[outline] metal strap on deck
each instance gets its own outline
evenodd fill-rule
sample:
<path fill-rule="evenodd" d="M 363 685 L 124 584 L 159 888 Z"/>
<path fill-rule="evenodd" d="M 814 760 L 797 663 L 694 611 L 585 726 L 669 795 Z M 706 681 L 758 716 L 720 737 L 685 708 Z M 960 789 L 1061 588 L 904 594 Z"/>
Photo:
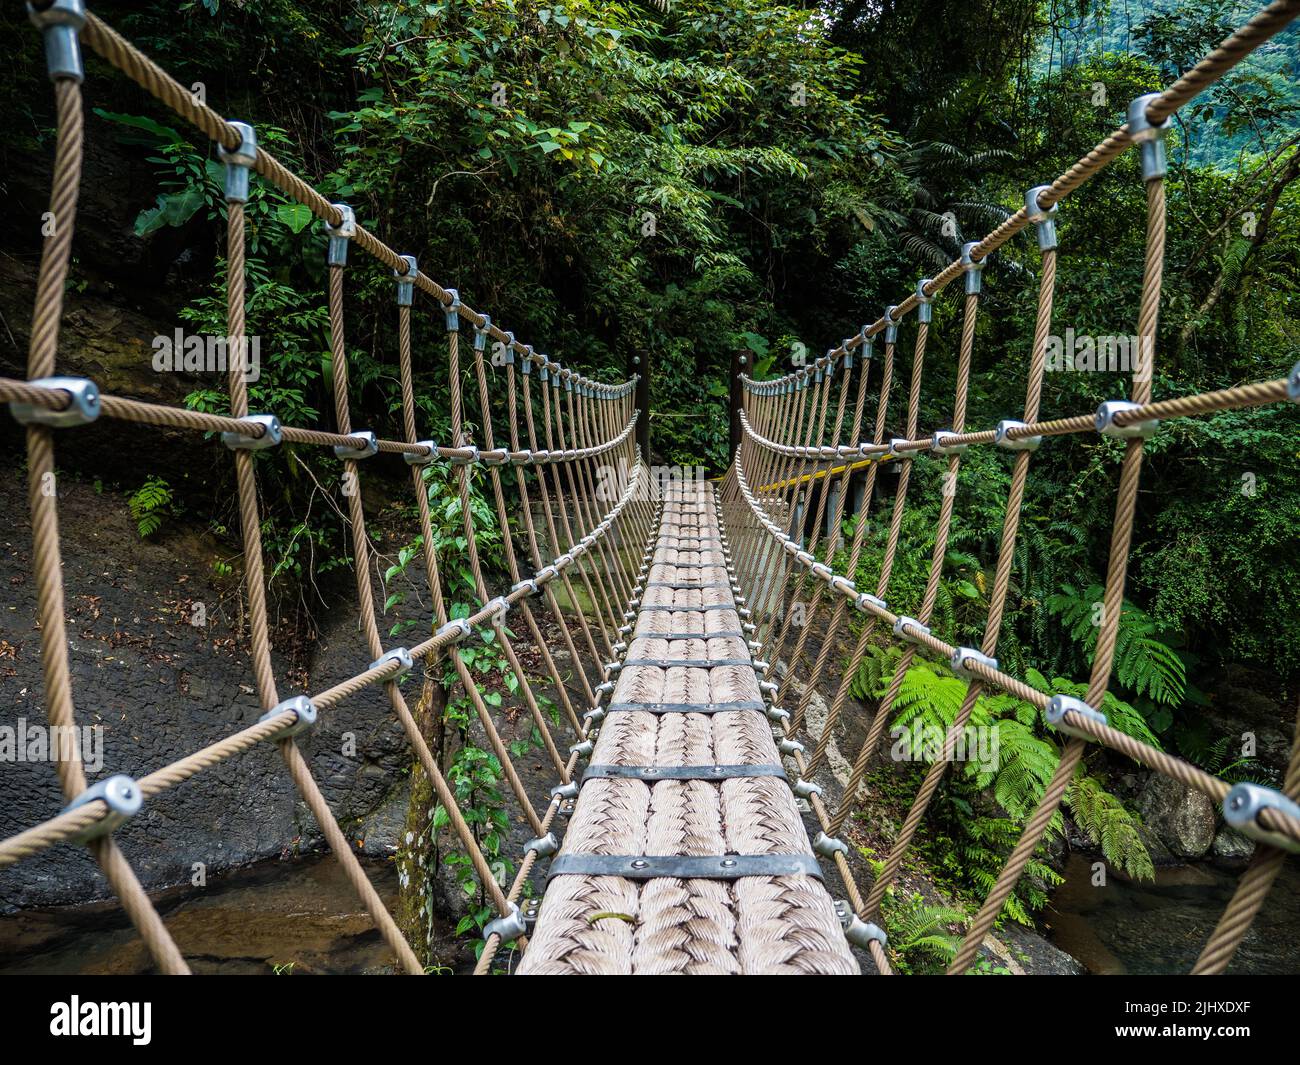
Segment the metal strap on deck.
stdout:
<path fill-rule="evenodd" d="M 678 569 L 725 569 L 726 564 L 723 562 L 701 563 L 678 563 L 663 561 L 652 562 L 652 566 L 663 566 Z"/>
<path fill-rule="evenodd" d="M 710 856 L 704 857 L 667 856 L 634 856 L 579 854 L 561 854 L 552 860 L 547 876 L 548 880 L 563 875 L 614 876 L 637 880 L 666 878 L 735 880 L 743 877 L 801 875 L 822 879 L 821 869 L 814 854 L 783 854 Z"/>
<path fill-rule="evenodd" d="M 672 611 L 676 612 L 718 610 L 738 610 L 737 606 L 733 603 L 717 603 L 691 606 L 658 604 L 643 605 L 638 609 L 642 612 L 651 611 Z"/>
<path fill-rule="evenodd" d="M 680 640 L 704 640 L 716 638 L 744 638 L 744 633 L 733 630 L 711 632 L 635 633 L 632 639 L 663 640 L 673 641 Z"/>
<path fill-rule="evenodd" d="M 652 581 L 645 586 L 646 590 L 653 589 L 690 590 L 695 589 L 731 589 L 730 582 L 682 583 Z"/>
<path fill-rule="evenodd" d="M 685 667 L 690 668 L 711 668 L 721 666 L 753 666 L 752 658 L 731 658 L 718 660 L 704 659 L 628 659 L 623 662 L 624 669 L 636 666 L 645 666 L 659 668 Z"/>
<path fill-rule="evenodd" d="M 682 766 L 654 766 L 632 765 L 594 764 L 586 769 L 582 777 L 583 782 L 589 779 L 634 779 L 653 783 L 659 780 L 718 780 L 754 777 L 774 777 L 787 780 L 783 766 L 772 764 L 717 764 Z"/>
<path fill-rule="evenodd" d="M 746 700 L 731 702 L 709 703 L 666 703 L 662 702 L 648 703 L 625 702 L 613 704 L 607 708 L 607 712 L 692 713 L 710 714 L 724 712 L 751 710 L 763 711 L 765 707 L 763 700 Z"/>

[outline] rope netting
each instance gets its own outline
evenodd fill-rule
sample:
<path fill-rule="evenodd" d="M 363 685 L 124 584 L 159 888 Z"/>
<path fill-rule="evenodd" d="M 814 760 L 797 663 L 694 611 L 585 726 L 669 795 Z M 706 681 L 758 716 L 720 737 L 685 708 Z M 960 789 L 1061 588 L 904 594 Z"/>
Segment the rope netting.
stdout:
<path fill-rule="evenodd" d="M 1134 100 L 1126 123 L 1051 184 L 1030 189 L 1023 208 L 900 302 L 814 363 L 776 380 L 743 379 L 742 439 L 724 484 L 724 515 L 740 560 L 740 585 L 750 593 L 769 660 L 786 662 L 776 701 L 788 699 L 797 676 L 802 687 L 797 706 L 781 725 L 802 776 L 822 768 L 857 672 L 883 622 L 904 647 L 833 810 L 815 793 L 809 801 L 823 830 L 818 851 L 832 849 L 859 919 L 876 922 L 983 690 L 1002 691 L 1035 706 L 1065 739 L 1058 765 L 955 955 L 949 973 L 967 972 L 1049 827 L 1090 742 L 1105 745 L 1211 798 L 1233 825 L 1259 841 L 1257 851 L 1192 971 L 1215 974 L 1227 968 L 1289 852 L 1300 849 L 1300 731 L 1280 791 L 1226 782 L 1109 725 L 1101 711 L 1114 664 L 1144 445 L 1161 420 L 1300 400 L 1300 365 L 1286 378 L 1153 402 L 1152 381 L 1164 259 L 1166 211 L 1163 127 L 1172 113 L 1296 17 L 1300 2 L 1279 0 L 1235 33 L 1170 89 Z M 1122 440 L 1124 447 L 1092 670 L 1084 699 L 1045 693 L 1000 669 L 995 656 L 1007 601 L 1031 457 L 1044 438 L 1095 432 Z M 1144 271 L 1137 316 L 1140 350 L 1128 400 L 1109 401 L 1094 413 L 1040 422 L 1040 404 L 1057 277 L 1056 204 L 1134 145 L 1139 147 L 1147 202 Z M 838 835 L 863 794 L 863 783 L 916 654 L 944 660 L 969 687 L 867 897 L 853 883 Z M 969 431 L 964 423 L 984 261 L 1013 235 L 1032 224 L 1037 234 L 1041 266 L 1023 415 L 992 430 Z M 934 635 L 928 626 L 939 595 L 964 451 L 989 444 L 1014 452 L 1011 479 L 981 647 L 954 647 Z M 887 605 L 914 462 L 923 452 L 943 464 L 942 493 L 926 584 L 916 616 L 900 616 Z M 899 472 L 878 580 L 870 592 L 816 559 L 827 499 L 834 498 L 829 529 L 839 530 L 855 469 L 866 464 L 863 505 L 847 552 L 846 574 L 857 572 L 878 470 L 882 462 L 897 463 Z M 918 434 L 923 372 L 935 298 L 960 277 L 965 283 L 951 428 Z M 866 618 L 809 756 L 797 738 L 810 732 L 807 711 L 853 608 Z M 904 437 L 884 440 L 900 321 L 917 311 Z M 874 437 L 859 442 L 867 382 L 877 338 L 884 334 Z M 808 635 L 833 602 L 811 672 L 801 677 Z M 805 492 L 816 480 L 822 483 L 807 544 L 803 535 Z M 812 579 L 814 583 L 804 610 L 783 609 Z M 843 420 L 849 395 L 854 395 L 851 431 Z"/>
<path fill-rule="evenodd" d="M 538 354 L 419 271 L 415 257 L 399 255 L 357 223 L 350 208 L 326 199 L 257 146 L 251 127 L 226 122 L 98 19 L 72 2 L 46 5 L 33 17 L 45 32 L 57 113 L 57 141 L 50 206 L 58 225 L 44 246 L 38 279 L 26 381 L 0 380 L 0 396 L 26 426 L 30 508 L 47 715 L 52 725 L 72 726 L 76 715 L 67 648 L 56 493 L 50 492 L 56 431 L 106 418 L 221 434 L 235 461 L 253 673 L 264 716 L 244 729 L 137 779 L 119 773 L 89 788 L 77 751 L 55 763 L 68 809 L 0 843 L 0 868 L 64 841 L 87 842 L 161 971 L 186 974 L 188 966 L 111 833 L 146 801 L 265 741 L 276 743 L 291 778 L 370 916 L 405 972 L 425 971 L 373 886 L 331 811 L 295 738 L 318 714 L 379 683 L 500 921 L 490 928 L 478 971 L 486 971 L 504 938 L 527 943 L 517 904 L 537 856 L 556 849 L 551 829 L 590 727 L 578 715 L 565 682 L 576 683 L 590 706 L 607 672 L 622 604 L 632 598 L 634 581 L 625 546 L 646 542 L 656 506 L 644 491 L 646 476 L 634 438 L 633 379 L 616 385 L 598 382 Z M 230 361 L 228 417 L 101 394 L 91 381 L 54 376 L 64 289 L 75 223 L 83 144 L 80 39 L 216 142 L 226 166 L 227 328 L 233 351 L 245 340 L 245 206 L 250 168 L 325 222 L 329 236 L 328 298 L 336 432 L 282 425 L 272 414 L 251 414 L 243 366 Z M 282 700 L 271 657 L 256 451 L 283 443 L 332 448 L 341 460 L 361 628 L 373 663 L 321 693 Z M 533 838 L 510 887 L 499 883 L 397 682 L 418 661 L 439 674 L 450 663 Z M 384 648 L 376 616 L 360 476 L 367 459 L 400 454 L 408 465 L 432 607 L 431 636 L 412 648 Z M 387 440 L 353 427 L 345 334 L 347 255 L 353 244 L 394 272 L 403 439 Z M 492 630 L 561 785 L 541 804 L 531 800 L 492 713 L 456 646 L 481 627 Z M 419 439 L 411 352 L 416 289 L 425 294 L 447 341 L 451 439 L 444 444 Z M 435 459 L 451 464 L 478 606 L 465 618 L 450 618 L 430 515 L 427 476 Z M 493 597 L 477 548 L 471 471 L 485 471 L 511 585 Z M 517 654 L 506 617 L 519 616 L 560 706 L 574 745 L 565 755 Z M 572 678 L 561 674 L 536 611 L 549 616 L 574 667 Z M 463 361 L 460 340 L 464 323 L 472 328 L 472 346 Z M 522 525 L 526 546 L 516 546 L 511 520 Z M 546 522 L 541 531 L 534 516 L 534 498 Z M 497 368 L 504 370 L 505 397 L 500 396 Z"/>
<path fill-rule="evenodd" d="M 1112 667 L 1144 441 L 1157 421 L 1300 397 L 1300 368 L 1286 379 L 1153 403 L 1150 376 L 1163 266 L 1165 207 L 1160 128 L 1173 112 L 1295 17 L 1300 0 L 1278 0 L 1165 92 L 1144 97 L 1128 121 L 1017 213 L 877 321 L 809 367 L 775 381 L 744 381 L 743 439 L 720 490 L 692 484 L 656 498 L 635 440 L 634 382 L 598 383 L 539 354 L 443 288 L 258 145 L 253 130 L 213 111 L 75 0 L 36 5 L 53 77 L 58 132 L 50 204 L 57 226 L 42 248 L 26 380 L 0 378 L 0 395 L 25 427 L 45 702 L 51 725 L 72 726 L 76 716 L 66 634 L 54 462 L 55 435 L 99 417 L 218 434 L 233 455 L 244 553 L 250 653 L 262 718 L 138 779 L 117 774 L 90 788 L 76 754 L 56 763 L 66 811 L 0 842 L 0 868 L 63 842 L 87 843 L 162 972 L 188 973 L 187 964 L 111 834 L 142 803 L 264 742 L 275 742 L 295 786 L 402 969 L 423 972 L 332 813 L 295 738 L 317 714 L 378 683 L 496 913 L 475 973 L 487 972 L 505 942 L 525 949 L 523 972 L 857 972 L 847 941 L 867 951 L 879 972 L 892 973 L 879 910 L 982 689 L 1004 690 L 1040 708 L 1069 739 L 1050 785 L 968 933 L 951 971 L 967 970 L 1054 815 L 1089 740 L 1107 745 L 1224 803 L 1234 801 L 1224 781 L 1114 729 L 1097 713 Z M 330 236 L 327 284 L 335 431 L 282 425 L 269 413 L 251 413 L 241 366 L 229 368 L 229 417 L 99 393 L 91 381 L 55 376 L 58 336 L 80 184 L 83 104 L 79 40 L 216 143 L 226 166 L 227 331 L 233 344 L 245 338 L 245 212 L 250 170 L 323 221 Z M 995 657 L 1032 451 L 1043 438 L 1101 430 L 1126 441 L 1101 624 L 1087 699 L 1052 697 L 1000 670 Z M 1138 323 L 1145 354 L 1129 400 L 1080 417 L 1038 421 L 1056 274 L 1055 205 L 1133 145 L 1141 145 L 1148 204 L 1147 255 Z M 271 657 L 256 451 L 282 444 L 332 448 L 342 461 L 361 627 L 372 665 L 323 692 L 282 699 Z M 982 648 L 951 648 L 927 628 L 939 591 L 956 493 L 945 491 L 921 610 L 901 618 L 886 605 L 916 454 L 939 453 L 955 486 L 966 447 L 993 443 L 1017 452 Z M 864 899 L 838 835 L 850 814 L 904 676 L 917 652 L 944 657 L 972 683 L 881 873 Z M 440 675 L 447 659 L 532 836 L 511 885 L 500 885 L 397 682 L 418 660 Z M 1023 420 L 969 433 L 966 406 L 983 260 L 1032 223 L 1044 256 Z M 373 599 L 371 551 L 359 483 L 368 459 L 401 454 L 408 465 L 431 601 L 430 637 L 412 648 L 384 648 Z M 353 427 L 345 336 L 348 254 L 353 244 L 394 273 L 403 438 L 389 441 Z M 871 594 L 815 558 L 824 516 L 840 528 L 853 469 L 865 461 L 868 504 L 884 460 L 901 463 L 880 575 Z M 1300 753 L 1293 755 L 1280 800 L 1250 806 L 1248 829 L 1264 840 L 1196 970 L 1223 970 L 1300 833 L 1290 800 L 1300 795 Z M 457 644 L 484 626 L 499 644 L 560 785 L 534 803 Z M 824 763 L 854 675 L 882 619 L 907 645 L 835 809 L 810 781 Z M 932 300 L 960 276 L 967 282 L 951 429 L 920 436 L 920 399 Z M 435 459 L 451 464 L 477 605 L 468 618 L 451 618 L 431 523 L 426 475 Z M 415 308 L 430 309 L 446 333 L 451 433 L 447 442 L 419 438 L 412 349 Z M 486 477 L 511 585 L 494 596 L 477 546 L 471 491 L 475 472 Z M 852 608 L 867 617 L 810 753 L 798 740 Z M 885 440 L 900 320 L 918 311 L 904 438 Z M 572 741 L 566 751 L 519 660 L 506 616 L 520 616 Z M 839 493 L 821 492 L 809 544 L 791 535 L 798 494 L 817 477 Z M 807 655 L 811 621 L 829 611 L 823 638 L 792 713 L 781 708 Z M 861 443 L 875 338 L 885 336 L 871 441 Z M 545 898 L 519 906 L 539 859 L 553 857 Z M 850 901 L 833 903 L 814 855 L 833 861 Z M 777 606 L 817 577 L 803 624 Z M 867 523 L 861 514 L 849 545 L 847 573 L 857 572 Z M 796 800 L 806 800 L 823 830 L 810 847 Z M 547 642 L 549 620 L 574 668 L 566 678 Z M 755 654 L 788 665 L 778 684 Z M 560 815 L 571 817 L 562 851 L 553 831 Z"/>

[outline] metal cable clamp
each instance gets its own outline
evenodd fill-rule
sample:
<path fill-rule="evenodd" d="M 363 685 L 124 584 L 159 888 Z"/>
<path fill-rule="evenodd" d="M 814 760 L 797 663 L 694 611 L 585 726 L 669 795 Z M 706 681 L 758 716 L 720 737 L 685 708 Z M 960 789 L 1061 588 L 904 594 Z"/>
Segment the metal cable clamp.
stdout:
<path fill-rule="evenodd" d="M 970 295 L 980 295 L 982 287 L 982 272 L 986 264 L 983 259 L 977 260 L 973 258 L 973 252 L 980 242 L 969 242 L 962 245 L 960 259 L 965 276 L 965 294 Z"/>
<path fill-rule="evenodd" d="M 398 663 L 400 668 L 384 680 L 386 681 L 394 681 L 408 672 L 414 667 L 414 660 L 408 649 L 404 647 L 399 647 L 385 652 L 370 664 L 368 671 L 387 666 L 394 662 Z"/>
<path fill-rule="evenodd" d="M 893 628 L 894 635 L 908 642 L 921 645 L 920 635 L 928 636 L 932 634 L 930 628 L 911 616 L 898 616 L 895 621 Z M 910 632 L 906 631 L 909 626 L 916 631 Z"/>
<path fill-rule="evenodd" d="M 998 658 L 987 656 L 977 649 L 966 647 L 956 647 L 952 653 L 949 664 L 951 669 L 956 675 L 971 680 L 981 679 L 967 668 L 967 663 L 972 661 L 977 662 L 994 671 L 999 669 Z"/>
<path fill-rule="evenodd" d="M 1292 402 L 1300 403 L 1300 361 L 1292 369 L 1287 379 L 1287 393 L 1288 399 Z"/>
<path fill-rule="evenodd" d="M 486 350 L 487 341 L 491 335 L 491 315 L 482 314 L 482 323 L 474 325 L 473 347 L 475 351 L 482 352 Z M 514 359 L 513 351 L 510 344 L 506 344 L 505 347 L 508 354 L 508 361 L 513 363 Z"/>
<path fill-rule="evenodd" d="M 962 434 L 947 430 L 936 430 L 933 435 L 930 449 L 933 453 L 943 455 L 959 455 L 965 453 L 969 447 L 969 443 L 951 442 Z"/>
<path fill-rule="evenodd" d="M 523 849 L 525 854 L 533 852 L 540 858 L 548 857 L 556 853 L 560 847 L 553 832 L 548 832 L 543 836 L 532 839 L 526 843 Z"/>
<path fill-rule="evenodd" d="M 886 344 L 895 344 L 897 340 L 899 322 L 894 318 L 894 314 L 898 309 L 897 305 L 890 305 L 886 307 L 884 316 L 886 324 L 884 332 Z"/>
<path fill-rule="evenodd" d="M 313 726 L 317 719 L 318 714 L 317 709 L 308 696 L 300 695 L 283 701 L 259 717 L 259 723 L 269 720 L 288 710 L 295 713 L 297 719 L 266 738 L 271 741 L 280 741 L 297 735 Z"/>
<path fill-rule="evenodd" d="M 815 853 L 828 859 L 832 859 L 836 853 L 843 854 L 846 858 L 849 854 L 849 846 L 839 838 L 830 837 L 823 831 L 819 831 L 813 841 L 813 849 Z"/>
<path fill-rule="evenodd" d="M 924 278 L 917 282 L 915 293 L 917 301 L 918 323 L 928 323 L 932 321 L 933 303 L 933 296 L 926 292 L 926 286 L 932 283 L 932 279 Z"/>
<path fill-rule="evenodd" d="M 866 951 L 873 940 L 883 948 L 887 948 L 887 935 L 880 927 L 873 923 L 863 921 L 859 918 L 846 901 L 836 901 L 835 907 L 847 940 L 850 944 Z"/>
<path fill-rule="evenodd" d="M 335 455 L 341 459 L 363 460 L 378 454 L 378 442 L 375 432 L 368 430 L 360 430 L 346 434 L 350 438 L 359 442 L 355 446 L 343 445 L 335 445 L 334 450 Z"/>
<path fill-rule="evenodd" d="M 1043 208 L 1039 203 L 1039 196 L 1051 190 L 1051 185 L 1039 185 L 1028 190 L 1025 197 L 1025 212 L 1027 220 L 1036 226 L 1038 243 L 1041 251 L 1057 249 L 1058 242 L 1055 219 L 1058 207 L 1054 202 L 1050 208 Z"/>
<path fill-rule="evenodd" d="M 34 424 L 57 428 L 65 428 L 88 424 L 96 420 L 101 412 L 100 393 L 95 383 L 89 379 L 70 377 L 48 377 L 25 382 L 28 386 L 52 392 L 63 392 L 69 394 L 69 402 L 65 408 L 57 410 L 21 401 L 10 402 L 10 413 L 21 425 Z"/>
<path fill-rule="evenodd" d="M 791 787 L 792 792 L 797 798 L 808 799 L 815 795 L 821 796 L 822 792 L 822 788 L 817 784 L 807 781 L 799 777 Z"/>
<path fill-rule="evenodd" d="M 783 738 L 778 741 L 777 747 L 780 754 L 787 756 L 791 756 L 797 753 L 803 753 L 805 749 L 804 745 L 799 741 L 787 738 Z"/>
<path fill-rule="evenodd" d="M 444 290 L 452 297 L 451 301 L 443 306 L 446 324 L 446 332 L 459 332 L 459 314 L 462 304 L 457 290 L 453 288 Z"/>
<path fill-rule="evenodd" d="M 496 934 L 503 943 L 518 939 L 527 934 L 527 925 L 517 904 L 510 901 L 508 914 L 497 918 L 487 923 L 483 929 L 483 936 L 485 940 Z"/>
<path fill-rule="evenodd" d="M 468 619 L 464 618 L 450 620 L 438 629 L 435 635 L 435 639 L 450 635 L 454 638 L 449 642 L 455 643 L 468 637 L 472 634 L 473 627 Z"/>
<path fill-rule="evenodd" d="M 143 803 L 143 792 L 133 777 L 124 774 L 117 774 L 106 778 L 89 787 L 69 802 L 62 812 L 66 813 L 97 800 L 104 802 L 108 812 L 106 816 L 69 838 L 69 842 L 84 843 L 110 833 L 139 812 Z"/>
<path fill-rule="evenodd" d="M 513 604 L 506 596 L 498 596 L 484 604 L 484 608 L 491 612 L 489 620 L 493 623 L 503 623 Z"/>
<path fill-rule="evenodd" d="M 85 79 L 78 34 L 84 25 L 86 16 L 84 0 L 53 0 L 53 2 L 38 8 L 31 3 L 27 4 L 28 15 L 33 24 L 42 31 L 48 75 L 52 81 L 62 78 L 81 82 Z"/>
<path fill-rule="evenodd" d="M 558 799 L 562 802 L 572 800 L 577 798 L 579 791 L 579 786 L 577 782 L 571 781 L 565 784 L 558 785 L 550 789 L 550 795 L 552 799 Z"/>
<path fill-rule="evenodd" d="M 246 203 L 249 196 L 250 169 L 257 163 L 257 137 L 253 127 L 245 122 L 231 121 L 226 123 L 240 134 L 241 142 L 235 149 L 228 149 L 218 141 L 217 156 L 225 164 L 223 196 L 228 203 Z"/>
<path fill-rule="evenodd" d="M 439 458 L 438 444 L 434 440 L 429 439 L 416 442 L 418 445 L 428 448 L 428 453 L 424 454 L 409 452 L 404 452 L 404 459 L 408 465 L 419 467 L 427 466 Z"/>
<path fill-rule="evenodd" d="M 1144 182 L 1165 177 L 1168 169 L 1164 133 L 1169 127 L 1171 119 L 1167 118 L 1159 124 L 1150 124 L 1146 114 L 1150 106 L 1162 97 L 1162 93 L 1150 93 L 1138 97 L 1129 103 L 1127 118 L 1127 130 L 1130 141 L 1140 146 L 1141 177 Z"/>
<path fill-rule="evenodd" d="M 1072 737 L 1093 741 L 1094 737 L 1069 723 L 1066 714 L 1075 713 L 1104 725 L 1108 723 L 1104 713 L 1094 708 L 1081 699 L 1068 695 L 1058 694 L 1052 696 L 1044 711 L 1045 721 L 1060 731 Z"/>
<path fill-rule="evenodd" d="M 347 266 L 349 242 L 355 237 L 357 230 L 355 214 L 352 208 L 344 203 L 336 203 L 331 205 L 341 216 L 338 226 L 325 222 L 325 228 L 329 238 L 327 263 L 331 266 Z"/>
<path fill-rule="evenodd" d="M 590 757 L 594 749 L 594 742 L 589 739 L 570 746 L 569 751 L 570 754 L 576 754 L 580 759 Z"/>
<path fill-rule="evenodd" d="M 463 445 L 455 450 L 457 452 L 450 456 L 448 460 L 452 465 L 465 466 L 476 464 L 480 459 L 480 454 L 476 446 L 472 445 Z"/>
<path fill-rule="evenodd" d="M 1033 451 L 1037 449 L 1043 440 L 1041 435 L 1013 438 L 1007 435 L 1010 430 L 1025 427 L 1026 423 L 1022 421 L 1008 419 L 999 422 L 995 434 L 995 444 L 999 447 L 1009 450 L 1018 451 Z"/>
<path fill-rule="evenodd" d="M 1225 797 L 1222 805 L 1225 821 L 1235 829 L 1256 840 L 1293 853 L 1300 853 L 1300 843 L 1281 833 L 1269 830 L 1260 825 L 1257 819 L 1260 812 L 1269 808 L 1300 822 L 1300 806 L 1280 792 L 1257 784 L 1242 782 L 1233 786 Z"/>
<path fill-rule="evenodd" d="M 1128 410 L 1140 409 L 1141 404 L 1128 401 L 1105 401 L 1098 407 L 1095 417 L 1095 425 L 1097 433 L 1122 438 L 1150 438 L 1157 430 L 1160 423 L 1159 419 L 1148 419 L 1124 426 L 1114 424 L 1114 416 Z"/>
<path fill-rule="evenodd" d="M 406 263 L 406 272 L 400 272 L 394 268 L 393 275 L 396 281 L 396 305 L 408 307 L 413 306 L 413 295 L 415 281 L 419 274 L 417 257 L 413 255 L 402 255 L 398 257 Z"/>

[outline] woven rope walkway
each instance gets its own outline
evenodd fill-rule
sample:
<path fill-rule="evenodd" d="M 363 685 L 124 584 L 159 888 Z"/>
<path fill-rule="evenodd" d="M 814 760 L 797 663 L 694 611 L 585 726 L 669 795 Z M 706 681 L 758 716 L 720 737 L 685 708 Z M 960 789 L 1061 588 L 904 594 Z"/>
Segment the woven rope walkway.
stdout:
<path fill-rule="evenodd" d="M 592 765 L 641 766 L 781 765 L 769 725 L 760 709 L 656 713 L 632 709 L 639 704 L 724 704 L 763 701 L 745 636 L 708 634 L 741 633 L 742 620 L 731 590 L 712 490 L 701 485 L 668 495 L 649 563 L 647 582 L 624 663 L 610 701 L 609 710 L 591 756 Z M 731 882 L 708 879 L 656 878 L 638 882 L 615 876 L 559 875 L 549 881 L 521 974 L 848 974 L 857 972 L 830 895 L 820 881 L 807 875 L 745 877 Z M 779 776 L 748 776 L 719 780 L 588 779 L 581 788 L 560 854 L 695 856 L 812 853 L 790 786 Z M 637 665 L 638 660 L 734 663 L 705 666 Z M 667 639 L 678 634 L 701 633 L 700 638 Z"/>

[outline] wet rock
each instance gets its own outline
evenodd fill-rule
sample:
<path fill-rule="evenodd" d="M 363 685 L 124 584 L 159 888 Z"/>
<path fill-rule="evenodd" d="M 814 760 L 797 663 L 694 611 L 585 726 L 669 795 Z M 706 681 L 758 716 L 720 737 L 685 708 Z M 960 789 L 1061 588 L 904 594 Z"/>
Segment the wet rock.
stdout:
<path fill-rule="evenodd" d="M 1209 850 L 1214 839 L 1217 822 L 1217 811 L 1208 797 L 1160 774 L 1152 774 L 1138 795 L 1137 806 L 1148 832 L 1175 856 L 1186 859 L 1201 857 Z"/>
<path fill-rule="evenodd" d="M 1255 850 L 1255 842 L 1235 829 L 1225 825 L 1215 835 L 1210 852 L 1212 862 L 1221 868 L 1234 870 L 1242 868 L 1250 862 Z"/>

